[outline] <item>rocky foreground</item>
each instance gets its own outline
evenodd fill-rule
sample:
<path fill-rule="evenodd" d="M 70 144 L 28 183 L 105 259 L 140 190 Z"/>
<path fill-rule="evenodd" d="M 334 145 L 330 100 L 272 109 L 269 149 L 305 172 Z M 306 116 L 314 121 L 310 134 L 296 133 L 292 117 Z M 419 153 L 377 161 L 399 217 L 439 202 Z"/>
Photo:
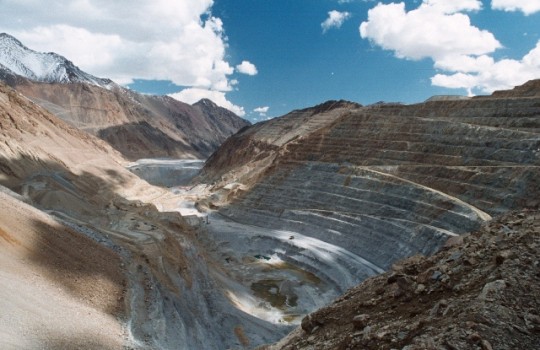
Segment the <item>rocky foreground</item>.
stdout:
<path fill-rule="evenodd" d="M 539 349 L 540 343 L 540 211 L 512 212 L 488 223 L 476 232 L 449 239 L 441 251 L 430 257 L 417 255 L 395 263 L 388 272 L 369 279 L 346 293 L 330 305 L 307 316 L 303 319 L 300 327 L 276 345 L 258 348 L 267 350 L 320 349 L 450 349 Z"/>

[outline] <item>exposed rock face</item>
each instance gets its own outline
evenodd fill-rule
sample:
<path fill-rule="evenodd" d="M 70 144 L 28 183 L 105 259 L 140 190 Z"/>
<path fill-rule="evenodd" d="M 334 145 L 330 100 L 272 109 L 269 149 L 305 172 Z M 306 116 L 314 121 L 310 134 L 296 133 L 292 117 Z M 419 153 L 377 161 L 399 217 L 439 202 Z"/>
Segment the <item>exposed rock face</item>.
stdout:
<path fill-rule="evenodd" d="M 329 259 L 357 276 L 356 280 L 340 279 L 338 273 L 330 272 L 326 278 L 333 279 L 344 288 L 351 287 L 379 269 L 387 270 L 396 260 L 418 253 L 432 254 L 450 237 L 474 230 L 493 216 L 512 209 L 538 205 L 540 196 L 540 90 L 537 82 L 532 82 L 510 93 L 466 100 L 433 101 L 415 105 L 381 104 L 365 107 L 335 101 L 312 109 L 294 112 L 281 118 L 253 126 L 232 137 L 208 161 L 203 171 L 203 179 L 214 184 L 214 195 L 200 206 L 221 207 L 220 214 L 241 223 L 290 232 L 320 240 L 347 251 L 358 261 L 363 259 L 365 269 L 336 255 L 337 251 L 328 251 Z M 299 264 L 311 264 L 297 254 L 288 252 L 289 245 L 284 242 L 273 249 L 284 260 Z"/>
<path fill-rule="evenodd" d="M 540 251 L 540 211 L 526 211 L 508 214 L 484 226 L 478 231 L 448 242 L 442 251 L 431 257 L 415 256 L 397 263 L 386 273 L 369 279 L 349 291 L 329 305 L 304 318 L 302 325 L 279 343 L 266 349 L 452 349 L 535 349 L 540 347 L 540 280 L 538 255 Z"/>
<path fill-rule="evenodd" d="M 346 111 L 362 106 L 355 103 L 344 101 L 329 101 L 315 107 L 291 112 L 283 117 L 256 124 L 248 128 L 244 128 L 227 140 L 219 150 L 209 158 L 203 170 L 202 180 L 211 182 L 219 180 L 223 176 L 222 180 L 231 179 L 237 179 L 251 184 L 266 170 L 279 154 L 285 152 L 289 143 L 312 133 L 319 129 L 330 125 Z"/>
<path fill-rule="evenodd" d="M 201 99 L 200 101 L 192 105 L 193 108 L 197 110 L 209 120 L 209 130 L 212 130 L 214 133 L 219 134 L 221 126 L 230 128 L 225 130 L 228 133 L 235 132 L 251 124 L 243 119 L 239 118 L 232 112 L 215 104 L 215 103 L 208 99 Z"/>
<path fill-rule="evenodd" d="M 132 160 L 154 157 L 189 158 L 206 158 L 228 137 L 249 123 L 227 110 L 216 105 L 208 100 L 203 100 L 191 106 L 166 96 L 156 96 L 140 94 L 122 87 L 107 79 L 98 78 L 82 71 L 66 59 L 53 53 L 38 53 L 27 48 L 14 38 L 5 34 L 0 34 L 0 48 L 4 48 L 0 57 L 0 79 L 49 111 L 77 128 L 84 130 L 105 140 L 126 157 Z"/>

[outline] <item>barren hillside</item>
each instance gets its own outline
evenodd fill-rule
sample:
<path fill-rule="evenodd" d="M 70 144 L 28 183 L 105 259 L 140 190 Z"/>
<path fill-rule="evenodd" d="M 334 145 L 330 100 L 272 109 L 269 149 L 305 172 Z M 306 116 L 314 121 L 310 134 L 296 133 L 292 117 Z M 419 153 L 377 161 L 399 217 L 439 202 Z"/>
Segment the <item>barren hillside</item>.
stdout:
<path fill-rule="evenodd" d="M 211 185 L 210 196 L 199 200 L 198 207 L 216 209 L 220 218 L 242 225 L 270 230 L 274 235 L 247 235 L 213 236 L 223 244 L 236 244 L 236 249 L 279 258 L 313 273 L 339 294 L 381 271 L 389 270 L 396 261 L 417 254 L 432 255 L 449 239 L 478 229 L 493 218 L 511 210 L 538 207 L 540 195 L 540 81 L 533 81 L 511 91 L 470 99 L 450 99 L 434 100 L 416 105 L 380 104 L 365 107 L 343 102 L 331 102 L 250 127 L 230 138 L 206 163 L 199 179 Z M 293 287 L 300 301 L 302 286 Z M 290 294 L 287 289 L 278 288 L 277 293 Z"/>
<path fill-rule="evenodd" d="M 0 307 L 2 311 L 0 318 L 0 348 L 5 349 L 63 349 L 84 348 L 121 349 L 129 340 L 123 324 L 128 315 L 124 301 L 127 283 L 121 266 L 123 262 L 118 255 L 48 215 L 23 202 L 15 193 L 1 186 L 0 197 L 0 286 Z"/>
<path fill-rule="evenodd" d="M 122 323 L 129 317 L 124 300 L 127 283 L 123 270 L 121 257 L 115 252 L 90 239 L 77 230 L 29 204 L 49 209 L 62 208 L 73 215 L 92 215 L 92 205 L 107 200 L 105 184 L 112 179 L 107 173 L 121 168 L 121 157 L 105 143 L 70 127 L 48 113 L 37 108 L 24 98 L 5 86 L 0 86 L 0 154 L 1 186 L 0 234 L 2 297 L 2 314 L 0 321 L 3 334 L 0 342 L 5 349 L 26 348 L 69 348 L 87 346 L 121 349 L 128 338 Z M 96 165 L 86 175 L 85 161 Z M 7 186 L 25 196 L 20 195 L 2 186 Z M 126 179 L 137 180 L 125 173 Z"/>
<path fill-rule="evenodd" d="M 132 160 L 155 157 L 188 158 L 206 158 L 229 136 L 249 123 L 230 112 L 208 101 L 211 107 L 203 109 L 183 103 L 166 96 L 143 95 L 117 86 L 109 89 L 82 83 L 58 84 L 39 83 L 20 79 L 13 87 L 36 103 L 74 126 L 97 136 L 106 141 L 126 157 Z"/>

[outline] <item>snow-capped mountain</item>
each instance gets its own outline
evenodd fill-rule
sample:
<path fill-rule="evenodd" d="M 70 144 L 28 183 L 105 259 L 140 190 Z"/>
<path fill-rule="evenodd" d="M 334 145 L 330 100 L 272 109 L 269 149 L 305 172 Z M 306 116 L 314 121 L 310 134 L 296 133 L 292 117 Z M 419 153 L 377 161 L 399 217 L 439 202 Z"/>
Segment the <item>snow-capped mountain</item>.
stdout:
<path fill-rule="evenodd" d="M 142 94 L 125 88 L 108 79 L 98 78 L 81 70 L 66 58 L 54 53 L 42 53 L 31 50 L 15 38 L 7 34 L 0 34 L 0 84 L 5 83 L 33 101 L 65 121 L 106 141 L 130 160 L 145 158 L 205 158 L 212 154 L 225 139 L 249 123 L 224 108 L 219 107 L 209 100 L 204 100 L 193 105 L 189 105 L 167 96 L 157 96 Z"/>
<path fill-rule="evenodd" d="M 66 58 L 55 53 L 43 53 L 32 50 L 23 45 L 20 41 L 6 33 L 0 33 L 0 68 L 6 69 L 16 74 L 34 81 L 52 83 L 66 83 L 81 82 L 108 88 L 114 83 L 110 80 L 96 77 L 81 70 Z"/>

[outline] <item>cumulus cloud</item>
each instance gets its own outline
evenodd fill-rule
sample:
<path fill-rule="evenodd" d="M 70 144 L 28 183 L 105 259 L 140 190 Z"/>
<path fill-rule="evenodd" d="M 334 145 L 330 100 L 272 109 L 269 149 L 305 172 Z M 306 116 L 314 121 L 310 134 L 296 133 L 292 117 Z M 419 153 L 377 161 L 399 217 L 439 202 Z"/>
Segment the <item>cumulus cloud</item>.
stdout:
<path fill-rule="evenodd" d="M 492 52 L 502 46 L 490 32 L 478 29 L 471 24 L 468 16 L 463 11 L 479 10 L 482 6 L 478 0 L 456 0 L 452 1 L 440 0 L 425 0 L 418 9 L 406 12 L 405 3 L 379 4 L 368 12 L 368 20 L 360 24 L 360 34 L 362 38 L 368 39 L 373 43 L 385 49 L 394 51 L 397 57 L 417 60 L 428 57 L 436 59 L 441 59 L 450 55 L 478 55 Z"/>
<path fill-rule="evenodd" d="M 321 26 L 324 34 L 325 33 L 330 29 L 333 28 L 340 28 L 345 21 L 351 17 L 351 14 L 348 12 L 342 12 L 335 10 L 331 10 L 333 11 L 328 12 L 328 17 L 325 21 L 321 23 Z"/>
<path fill-rule="evenodd" d="M 100 68 L 111 67 L 115 65 L 118 57 L 115 53 L 116 50 L 125 52 L 130 50 L 130 44 L 123 41 L 119 35 L 113 34 L 109 34 L 93 33 L 83 28 L 79 28 L 66 25 L 52 25 L 47 27 L 39 26 L 13 34 L 24 44 L 32 49 L 40 51 L 53 51 L 61 54 L 72 61 L 81 68 L 95 74 L 109 77 L 113 76 L 100 74 Z M 132 79 L 131 75 L 126 75 L 125 67 L 120 66 L 114 75 L 114 80 L 120 83 L 129 83 Z M 93 50 L 87 50 L 86 47 L 93 48 Z M 47 43 L 53 43 L 49 47 Z"/>
<path fill-rule="evenodd" d="M 492 8 L 495 9 L 507 11 L 511 12 L 512 11 L 522 11 L 525 15 L 529 15 L 540 11 L 540 0 L 492 0 Z"/>
<path fill-rule="evenodd" d="M 229 101 L 226 97 L 225 92 L 220 91 L 197 88 L 187 88 L 177 93 L 171 94 L 169 96 L 185 103 L 192 104 L 197 102 L 204 98 L 210 99 L 212 101 L 216 104 L 233 112 L 242 118 L 245 114 L 245 111 L 243 107 L 238 106 Z"/>
<path fill-rule="evenodd" d="M 432 77 L 432 85 L 450 88 L 465 88 L 471 95 L 475 89 L 485 92 L 508 88 L 539 76 L 540 70 L 539 45 L 520 60 L 505 59 L 497 61 L 490 55 L 502 46 L 492 33 L 473 26 L 466 12 L 481 10 L 481 2 L 477 0 L 424 0 L 419 7 L 407 12 L 404 3 L 379 4 L 368 12 L 368 20 L 362 23 L 359 28 L 361 37 L 387 50 L 392 50 L 398 58 L 417 60 L 427 58 L 433 59 L 435 68 L 444 71 Z"/>
<path fill-rule="evenodd" d="M 266 106 L 262 107 L 258 107 L 253 110 L 255 113 L 259 113 L 260 116 L 266 116 L 266 115 L 270 108 L 269 106 Z"/>
<path fill-rule="evenodd" d="M 473 89 L 478 89 L 482 92 L 489 93 L 495 90 L 506 89 L 523 83 L 529 80 L 540 77 L 540 40 L 536 46 L 520 60 L 510 59 L 504 59 L 496 61 L 491 57 L 487 56 L 473 57 L 456 57 L 456 61 L 447 70 L 455 72 L 447 74 L 437 74 L 432 79 L 432 84 L 438 86 L 452 88 L 466 88 L 471 96 L 473 93 Z M 459 66 L 459 61 L 463 61 L 463 65 Z"/>
<path fill-rule="evenodd" d="M 0 30 L 13 35 L 31 48 L 40 51 L 53 51 L 65 56 L 86 71 L 95 75 L 110 78 L 120 83 L 127 84 L 135 79 L 170 80 L 176 85 L 194 87 L 205 90 L 226 92 L 232 90 L 234 82 L 229 79 L 235 70 L 226 59 L 227 40 L 221 20 L 211 15 L 212 0 L 120 0 L 116 1 L 94 0 L 48 0 L 46 7 L 41 0 L 3 0 L 0 15 Z"/>
<path fill-rule="evenodd" d="M 258 107 L 254 109 L 254 112 L 261 113 L 267 113 L 270 107 L 266 106 L 262 107 Z"/>
<path fill-rule="evenodd" d="M 236 70 L 240 73 L 253 76 L 254 75 L 259 74 L 255 65 L 248 61 L 242 61 L 242 63 L 236 66 Z"/>

